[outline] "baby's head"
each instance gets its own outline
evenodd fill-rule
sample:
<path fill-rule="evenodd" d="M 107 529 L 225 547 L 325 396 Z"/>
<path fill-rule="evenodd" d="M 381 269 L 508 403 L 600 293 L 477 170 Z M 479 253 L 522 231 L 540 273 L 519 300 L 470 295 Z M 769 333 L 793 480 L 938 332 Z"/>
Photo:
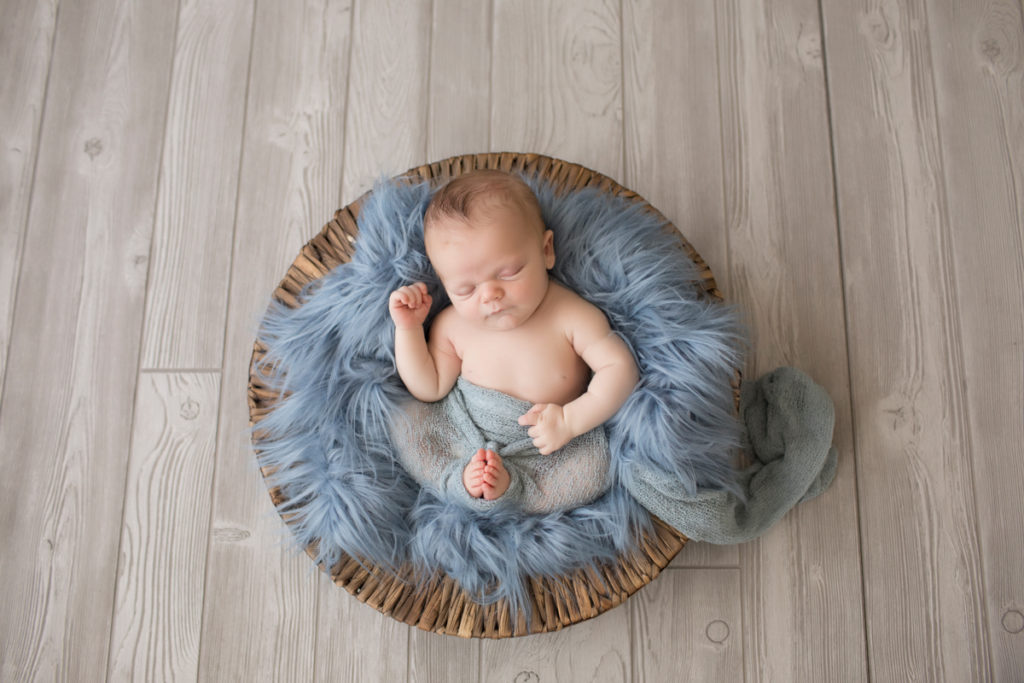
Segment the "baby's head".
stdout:
<path fill-rule="evenodd" d="M 429 204 L 424 217 L 424 237 L 427 254 L 459 315 L 488 329 L 507 330 L 517 327 L 529 319 L 543 301 L 548 289 L 548 269 L 554 266 L 553 233 L 544 226 L 536 196 L 519 176 L 499 171 L 481 170 L 456 177 L 437 190 Z"/>

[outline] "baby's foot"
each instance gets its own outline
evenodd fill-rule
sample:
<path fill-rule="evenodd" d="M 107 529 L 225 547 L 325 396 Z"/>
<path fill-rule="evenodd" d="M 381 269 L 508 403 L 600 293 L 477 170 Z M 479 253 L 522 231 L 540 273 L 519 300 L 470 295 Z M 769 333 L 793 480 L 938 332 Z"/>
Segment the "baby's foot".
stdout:
<path fill-rule="evenodd" d="M 495 500 L 502 496 L 508 489 L 510 485 L 510 474 L 504 466 L 501 458 L 495 451 L 485 450 L 486 460 L 486 467 L 484 472 L 483 489 L 483 495 L 486 500 Z"/>
<path fill-rule="evenodd" d="M 466 489 L 472 497 L 488 500 L 495 500 L 506 492 L 510 484 L 510 476 L 499 455 L 491 450 L 479 449 L 464 470 L 463 477 L 463 482 Z"/>

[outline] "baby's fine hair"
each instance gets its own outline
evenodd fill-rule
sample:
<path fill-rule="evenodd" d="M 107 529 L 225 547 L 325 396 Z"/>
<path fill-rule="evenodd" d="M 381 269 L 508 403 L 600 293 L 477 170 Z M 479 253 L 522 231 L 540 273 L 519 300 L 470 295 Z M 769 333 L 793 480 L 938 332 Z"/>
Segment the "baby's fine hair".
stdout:
<path fill-rule="evenodd" d="M 519 175 L 498 170 L 480 169 L 458 176 L 448 181 L 435 192 L 429 203 L 424 216 L 424 230 L 429 229 L 432 224 L 439 219 L 448 217 L 468 219 L 474 211 L 489 205 L 512 206 L 522 211 L 523 215 L 535 220 L 542 232 L 544 227 L 540 206 L 535 194 Z"/>

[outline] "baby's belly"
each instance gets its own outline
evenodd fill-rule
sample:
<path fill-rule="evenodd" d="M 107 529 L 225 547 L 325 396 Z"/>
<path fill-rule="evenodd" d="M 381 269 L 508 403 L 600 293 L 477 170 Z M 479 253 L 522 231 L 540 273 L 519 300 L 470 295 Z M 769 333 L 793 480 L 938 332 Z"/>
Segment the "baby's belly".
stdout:
<path fill-rule="evenodd" d="M 501 353 L 497 350 L 490 354 L 466 354 L 463 359 L 462 375 L 474 384 L 499 391 L 531 403 L 552 403 L 563 405 L 575 399 L 585 391 L 590 378 L 590 368 L 569 348 L 569 354 L 557 354 L 553 357 L 528 359 Z"/>

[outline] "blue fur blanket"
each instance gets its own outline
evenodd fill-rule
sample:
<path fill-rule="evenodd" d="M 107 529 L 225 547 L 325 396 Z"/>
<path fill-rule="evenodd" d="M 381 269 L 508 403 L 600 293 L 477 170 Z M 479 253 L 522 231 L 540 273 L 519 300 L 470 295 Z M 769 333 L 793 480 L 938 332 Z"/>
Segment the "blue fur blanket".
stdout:
<path fill-rule="evenodd" d="M 418 486 L 398 464 L 388 427 L 398 403 L 409 398 L 395 370 L 388 296 L 398 286 L 420 280 L 428 283 L 436 314 L 448 301 L 424 253 L 421 219 L 432 190 L 426 185 L 380 181 L 361 208 L 355 257 L 306 289 L 296 310 L 273 301 L 261 325 L 258 338 L 269 349 L 262 363 L 273 387 L 286 396 L 257 426 L 260 464 L 276 469 L 269 483 L 280 487 L 287 500 L 280 507 L 300 548 L 317 542 L 317 561 L 331 567 L 343 553 L 394 569 L 409 561 L 425 575 L 440 568 L 482 602 L 507 598 L 515 610 L 527 605 L 526 576 L 555 576 L 606 561 L 634 548 L 637 535 L 651 527 L 650 515 L 628 492 L 639 470 L 676 481 L 682 492 L 696 495 L 698 488 L 742 492 L 731 462 L 742 441 L 742 428 L 734 416 L 730 382 L 745 350 L 745 335 L 734 308 L 697 297 L 697 270 L 658 218 L 637 204 L 590 189 L 559 197 L 544 183 L 526 178 L 538 194 L 547 226 L 555 233 L 556 265 L 551 275 L 605 311 L 613 328 L 628 342 L 640 368 L 641 384 L 606 427 L 612 459 L 612 488 L 587 506 L 563 512 L 531 516 L 508 508 L 482 512 L 445 502 Z"/>

